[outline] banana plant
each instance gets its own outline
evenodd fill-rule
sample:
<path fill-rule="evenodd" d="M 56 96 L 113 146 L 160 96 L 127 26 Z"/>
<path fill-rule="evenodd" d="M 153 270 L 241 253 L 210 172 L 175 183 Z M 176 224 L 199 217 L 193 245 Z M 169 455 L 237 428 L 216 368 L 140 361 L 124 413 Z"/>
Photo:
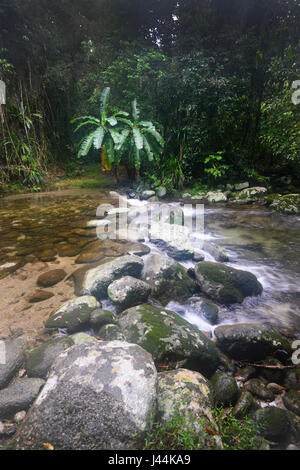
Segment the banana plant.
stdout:
<path fill-rule="evenodd" d="M 128 113 L 121 110 L 110 116 L 107 116 L 109 95 L 110 95 L 110 87 L 106 87 L 101 93 L 100 112 L 99 118 L 87 115 L 78 117 L 70 121 L 73 125 L 76 121 L 81 121 L 74 131 L 75 132 L 85 126 L 92 126 L 93 128 L 81 141 L 77 157 L 86 156 L 93 146 L 96 150 L 105 149 L 108 160 L 110 164 L 117 163 L 118 157 L 115 153 L 115 148 L 118 147 L 122 139 L 122 135 L 116 127 L 121 116 L 127 117 Z"/>
<path fill-rule="evenodd" d="M 164 141 L 162 137 L 155 127 L 153 123 L 149 121 L 140 121 L 139 118 L 140 113 L 138 108 L 136 98 L 132 103 L 132 120 L 121 116 L 118 120 L 127 126 L 121 132 L 119 143 L 116 145 L 116 149 L 121 155 L 122 149 L 126 148 L 129 153 L 127 157 L 134 166 L 136 170 L 136 179 L 139 180 L 139 172 L 141 164 L 141 156 L 145 153 L 151 163 L 155 156 L 159 153 L 164 145 Z"/>

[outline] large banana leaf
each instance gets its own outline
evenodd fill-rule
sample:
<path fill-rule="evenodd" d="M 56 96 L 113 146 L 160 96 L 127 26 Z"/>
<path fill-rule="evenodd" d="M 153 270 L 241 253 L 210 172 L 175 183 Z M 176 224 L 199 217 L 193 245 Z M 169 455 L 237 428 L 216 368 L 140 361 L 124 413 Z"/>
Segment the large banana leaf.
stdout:
<path fill-rule="evenodd" d="M 105 87 L 101 94 L 100 103 L 100 111 L 101 121 L 103 118 L 103 116 L 106 111 L 109 97 L 110 91 L 110 87 Z"/>
<path fill-rule="evenodd" d="M 141 133 L 138 128 L 134 128 L 132 129 L 135 145 L 138 150 L 141 150 L 143 147 L 143 137 Z"/>
<path fill-rule="evenodd" d="M 97 150 L 101 148 L 103 142 L 104 136 L 105 133 L 103 128 L 101 127 L 100 127 L 94 131 L 94 137 L 93 144 L 94 146 Z"/>

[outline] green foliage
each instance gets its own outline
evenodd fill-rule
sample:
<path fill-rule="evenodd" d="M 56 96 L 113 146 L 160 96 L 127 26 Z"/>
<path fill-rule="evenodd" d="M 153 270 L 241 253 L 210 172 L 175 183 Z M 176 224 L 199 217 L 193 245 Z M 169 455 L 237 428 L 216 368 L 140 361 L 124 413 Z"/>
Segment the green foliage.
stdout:
<path fill-rule="evenodd" d="M 151 425 L 145 439 L 144 450 L 215 450 L 220 449 L 219 444 L 215 438 L 217 435 L 222 441 L 224 450 L 257 450 L 265 448 L 266 445 L 270 443 L 260 436 L 262 427 L 256 423 L 248 416 L 238 419 L 233 416 L 232 409 L 225 410 L 220 407 L 211 411 L 215 419 L 215 425 L 209 424 L 207 419 L 203 417 L 196 418 L 189 413 L 185 416 L 177 411 L 171 421 L 165 423 L 157 422 Z"/>
<path fill-rule="evenodd" d="M 222 161 L 224 152 L 223 151 L 219 151 L 214 155 L 209 155 L 209 156 L 205 158 L 204 162 L 206 166 L 211 165 L 203 171 L 210 175 L 215 179 L 216 179 L 224 176 L 229 168 L 229 165 L 222 164 Z"/>

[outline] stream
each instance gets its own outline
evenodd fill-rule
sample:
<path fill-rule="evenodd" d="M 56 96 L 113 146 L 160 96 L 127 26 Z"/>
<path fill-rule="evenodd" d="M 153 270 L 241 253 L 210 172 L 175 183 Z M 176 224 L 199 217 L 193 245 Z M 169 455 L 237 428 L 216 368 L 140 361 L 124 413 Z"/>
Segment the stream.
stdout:
<path fill-rule="evenodd" d="M 232 205 L 224 204 L 205 205 L 204 218 L 204 234 L 196 231 L 192 236 L 206 239 L 224 249 L 229 257 L 229 265 L 238 269 L 250 271 L 256 275 L 264 288 L 262 296 L 248 298 L 241 304 L 219 309 L 220 324 L 255 322 L 273 324 L 284 334 L 293 337 L 300 333 L 300 236 L 300 216 L 288 216 L 272 212 L 265 208 L 253 205 Z M 108 203 L 116 205 L 117 201 L 112 199 L 107 193 L 100 193 L 98 189 L 74 189 L 56 192 L 11 196 L 0 198 L 0 294 L 7 297 L 6 274 L 5 269 L 11 267 L 14 263 L 22 265 L 30 262 L 32 267 L 36 262 L 60 264 L 67 257 L 74 263 L 82 248 L 88 244 L 95 235 L 86 229 L 87 222 L 95 217 L 97 206 L 101 203 Z M 166 308 L 175 311 L 197 326 L 201 330 L 213 333 L 214 327 L 204 319 L 195 314 L 189 305 L 170 302 Z M 195 216 L 196 207 L 188 207 L 184 208 L 186 218 Z M 165 253 L 150 242 L 144 242 L 155 252 Z M 187 268 L 194 266 L 196 262 L 188 260 L 180 262 Z M 183 206 L 183 202 L 169 201 L 170 206 L 176 208 Z M 209 261 L 213 260 L 211 255 L 205 251 L 205 259 Z M 10 300 L 14 299 L 14 288 L 10 288 Z M 136 204 L 151 204 L 145 201 L 136 201 Z M 49 303 L 49 313 L 53 304 Z"/>

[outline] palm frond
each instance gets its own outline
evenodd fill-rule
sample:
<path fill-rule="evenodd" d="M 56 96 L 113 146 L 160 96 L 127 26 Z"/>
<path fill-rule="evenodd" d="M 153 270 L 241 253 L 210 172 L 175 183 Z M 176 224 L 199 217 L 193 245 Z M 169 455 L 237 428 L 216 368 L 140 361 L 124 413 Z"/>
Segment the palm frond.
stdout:
<path fill-rule="evenodd" d="M 153 153 L 150 145 L 146 137 L 146 136 L 143 135 L 143 142 L 145 151 L 148 157 L 149 162 L 150 161 L 153 161 Z"/>

